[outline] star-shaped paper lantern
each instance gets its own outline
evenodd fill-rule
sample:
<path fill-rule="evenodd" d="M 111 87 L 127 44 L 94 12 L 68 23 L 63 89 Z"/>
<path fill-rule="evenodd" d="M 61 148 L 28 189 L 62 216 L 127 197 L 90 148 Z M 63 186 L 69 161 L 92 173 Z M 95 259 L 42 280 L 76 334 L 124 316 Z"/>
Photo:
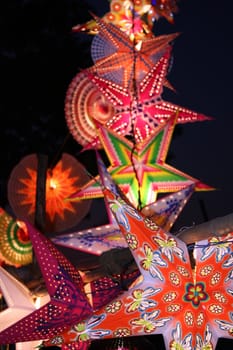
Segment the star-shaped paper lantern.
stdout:
<path fill-rule="evenodd" d="M 43 275 L 47 290 L 51 300 L 46 304 L 28 315 L 4 330 L 0 334 L 0 344 L 5 344 L 44 339 L 62 331 L 70 324 L 74 324 L 75 322 L 84 318 L 92 313 L 92 308 L 84 292 L 82 280 L 78 271 L 59 250 L 57 250 L 53 243 L 32 226 L 31 224 L 27 223 L 27 227 L 34 250 L 37 261 Z"/>
<path fill-rule="evenodd" d="M 90 207 L 90 202 L 79 202 L 74 205 L 63 200 L 68 196 L 68 195 L 82 186 L 89 178 L 83 166 L 71 155 L 64 153 L 56 165 L 51 169 L 47 169 L 45 201 L 46 221 L 46 231 L 51 232 L 61 231 L 71 227 L 78 223 L 88 212 Z M 27 219 L 34 225 L 35 215 L 37 180 L 37 172 L 38 160 L 36 155 L 32 154 L 23 158 L 15 167 L 12 172 L 8 184 L 8 199 L 11 206 L 18 218 Z"/>
<path fill-rule="evenodd" d="M 149 133 L 153 132 L 159 121 L 154 120 L 154 112 L 153 107 L 157 97 L 161 95 L 163 86 L 165 83 L 165 78 L 170 60 L 170 49 L 167 49 L 166 55 L 161 58 L 151 74 L 142 82 L 140 100 L 127 88 L 122 88 L 121 83 L 119 86 L 114 83 L 115 89 L 111 80 L 106 80 L 106 87 L 105 80 L 100 79 L 90 71 L 102 72 L 96 64 L 91 69 L 79 73 L 74 77 L 67 90 L 65 101 L 65 115 L 67 124 L 70 132 L 76 141 L 86 148 L 95 147 L 102 148 L 96 137 L 96 132 L 93 120 L 97 121 L 124 135 L 133 133 L 132 126 L 134 126 L 135 137 L 145 138 Z M 117 59 L 116 69 L 113 62 L 109 63 L 107 70 L 112 71 L 111 75 L 114 81 L 120 72 L 120 81 L 122 84 L 122 77 L 127 76 L 126 82 L 129 83 L 128 78 L 133 79 L 134 77 L 133 66 L 131 60 L 129 66 L 125 66 L 125 63 L 119 65 Z M 122 53 L 123 56 L 128 54 L 128 59 L 132 59 L 133 51 L 131 42 L 128 46 L 128 51 Z M 149 69 L 153 62 L 149 56 L 146 60 L 148 64 L 144 65 L 144 69 Z M 114 51 L 114 55 L 113 60 L 116 61 L 116 55 L 120 57 L 120 53 Z M 110 95 L 103 91 L 106 89 L 112 92 Z M 138 119 L 134 121 L 134 125 L 132 120 L 133 116 Z M 160 45 L 164 46 L 164 39 L 163 39 Z M 157 84 L 156 90 L 151 87 Z M 121 72 L 123 68 L 125 72 L 122 76 Z M 148 87 L 148 81 L 149 77 L 151 82 Z M 191 115 L 188 115 L 189 122 Z M 157 56 L 156 61 L 161 56 Z M 173 111 L 176 110 L 174 105 Z M 192 117 L 197 118 L 194 114 Z M 202 118 L 200 115 L 197 119 Z M 184 119 L 187 117 L 182 115 Z M 152 101 L 152 94 L 154 94 Z M 147 102 L 151 100 L 151 103 Z"/>
<path fill-rule="evenodd" d="M 108 250 L 118 248 L 128 247 L 127 243 L 120 230 L 119 226 L 115 220 L 109 215 L 111 219 L 109 224 L 91 228 L 81 231 L 79 231 L 58 235 L 52 239 L 54 243 L 59 245 L 93 254 L 99 255 Z M 160 226 L 166 230 L 170 230 L 179 215 L 194 191 L 194 184 L 188 187 L 157 200 L 157 201 L 146 206 L 142 210 L 143 214 L 148 217 Z M 120 194 L 115 183 L 111 177 L 97 151 L 97 162 L 102 185 L 103 187 Z M 106 207 L 109 213 L 110 208 L 106 200 Z"/>
<path fill-rule="evenodd" d="M 26 225 L 21 221 L 15 219 L 2 208 L 0 208 L 0 258 L 5 264 L 12 265 L 17 267 L 30 264 L 32 261 L 32 246 L 27 229 Z"/>
<path fill-rule="evenodd" d="M 37 303 L 39 299 L 40 304 L 43 305 L 49 301 L 49 297 L 46 293 L 42 296 L 36 296 L 24 285 L 20 281 L 15 278 L 8 272 L 4 269 L 0 267 L 0 287 L 5 301 L 7 305 L 6 309 L 0 312 L 0 332 L 24 317 L 31 313 L 37 308 Z M 31 342 L 16 343 L 15 349 L 18 350 L 30 350 L 40 345 L 41 341 L 35 341 Z"/>
<path fill-rule="evenodd" d="M 99 255 L 106 251 L 117 248 L 127 248 L 127 243 L 122 235 L 118 224 L 109 224 L 91 228 L 85 230 L 62 234 L 52 238 L 53 242 L 58 245 L 97 255 Z M 148 217 L 166 230 L 171 228 L 184 206 L 187 202 L 193 191 L 193 186 L 192 185 L 184 189 L 166 196 L 147 206 L 142 209 L 143 214 Z"/>
<path fill-rule="evenodd" d="M 7 296 L 8 305 L 13 307 L 13 309 L 8 308 L 2 315 L 0 312 L 0 344 L 5 344 L 46 339 L 51 337 L 67 328 L 69 324 L 73 324 L 105 305 L 120 294 L 125 287 L 130 285 L 139 275 L 138 269 L 124 274 L 121 279 L 121 283 L 118 282 L 119 276 L 115 276 L 115 281 L 107 276 L 98 279 L 84 285 L 81 277 L 78 271 L 56 247 L 52 242 L 32 226 L 27 224 L 28 229 L 38 263 L 42 272 L 49 295 L 48 299 L 43 299 L 43 305 L 35 311 L 34 301 L 32 301 L 32 296 L 24 286 L 12 278 L 8 279 L 10 275 L 0 269 L 1 284 L 0 284 L 3 294 Z M 63 349 L 86 349 L 85 345 L 79 346 L 67 347 L 64 345 Z M 16 312 L 22 307 L 22 312 L 18 312 L 18 318 L 12 310 Z M 1 328 L 1 320 L 4 320 L 3 326 Z M 15 294 L 19 288 L 19 294 Z M 5 283 L 6 278 L 9 280 Z"/>
<path fill-rule="evenodd" d="M 158 126 L 165 123 L 174 113 L 178 113 L 177 123 L 193 122 L 209 120 L 212 118 L 197 113 L 182 107 L 162 100 L 161 96 L 163 91 L 163 83 L 166 75 L 170 57 L 171 49 L 169 48 L 156 64 L 138 85 L 136 94 L 131 93 L 130 91 L 117 84 L 113 84 L 108 80 L 102 78 L 97 75 L 88 74 L 89 79 L 96 85 L 114 107 L 114 116 L 105 123 L 107 127 L 118 132 L 120 134 L 133 136 L 137 142 L 141 142 L 153 134 Z"/>
<path fill-rule="evenodd" d="M 3 311 L 0 312 L 0 332 L 6 328 L 10 325 L 14 323 L 18 320 L 29 314 L 35 310 L 35 305 L 32 294 L 29 289 L 20 282 L 9 273 L 4 268 L 0 267 L 0 288 L 6 304 L 7 308 Z"/>
<path fill-rule="evenodd" d="M 174 236 L 168 233 L 143 216 L 135 209 L 113 194 L 106 190 L 105 192 L 122 232 L 126 239 L 143 278 L 127 291 L 90 317 L 75 325 L 58 337 L 49 340 L 46 345 L 53 343 L 60 346 L 64 343 L 81 342 L 86 340 L 157 334 L 163 334 L 166 350 L 177 349 L 215 349 L 219 337 L 232 338 L 233 324 L 232 306 L 233 300 L 233 233 L 218 238 L 213 237 L 195 244 L 193 254 L 195 261 L 195 266 L 191 266 L 188 250 L 186 245 Z"/>
<path fill-rule="evenodd" d="M 124 32 L 117 27 L 106 23 L 101 19 L 96 17 L 96 20 L 99 24 L 100 30 L 98 35 L 96 35 L 92 41 L 91 49 L 91 53 L 94 64 L 93 66 L 89 68 L 89 71 L 112 82 L 120 85 L 127 89 L 132 90 L 134 82 L 140 82 L 158 61 L 168 46 L 178 35 L 177 33 L 166 35 L 155 36 L 152 38 L 146 39 L 137 44 L 133 43 Z"/>
<path fill-rule="evenodd" d="M 158 193 L 169 193 L 178 191 L 195 182 L 195 191 L 211 190 L 212 188 L 202 183 L 198 180 L 184 173 L 165 163 L 166 158 L 171 139 L 174 129 L 177 117 L 173 116 L 168 122 L 157 130 L 156 134 L 147 139 L 144 143 L 134 145 L 131 141 L 99 125 L 98 132 L 99 137 L 111 164 L 108 170 L 111 176 L 127 197 L 131 204 L 137 208 L 142 208 L 147 205 L 155 202 Z M 103 193 L 101 187 L 98 182 L 99 176 L 90 181 L 81 189 L 67 199 L 73 201 L 84 199 L 102 197 Z"/>
<path fill-rule="evenodd" d="M 86 149 L 91 148 L 101 148 L 96 132 L 94 120 L 117 132 L 122 135 L 130 135 L 134 137 L 137 142 L 141 142 L 154 133 L 159 124 L 164 124 L 173 114 L 178 112 L 178 123 L 183 123 L 209 120 L 211 118 L 171 103 L 162 100 L 161 97 L 170 60 L 171 48 L 167 48 L 166 52 L 162 56 L 157 63 L 137 86 L 137 94 L 123 87 L 99 76 L 86 71 L 78 73 L 71 83 L 67 91 L 65 103 L 65 114 L 68 127 L 74 139 Z"/>
<path fill-rule="evenodd" d="M 105 276 L 94 279 L 84 285 L 85 292 L 92 306 L 94 311 L 99 309 L 106 305 L 117 297 L 125 290 L 131 286 L 140 275 L 140 273 L 136 266 L 135 269 L 130 272 L 125 272 L 121 274 L 115 274 L 110 277 L 109 276 Z"/>

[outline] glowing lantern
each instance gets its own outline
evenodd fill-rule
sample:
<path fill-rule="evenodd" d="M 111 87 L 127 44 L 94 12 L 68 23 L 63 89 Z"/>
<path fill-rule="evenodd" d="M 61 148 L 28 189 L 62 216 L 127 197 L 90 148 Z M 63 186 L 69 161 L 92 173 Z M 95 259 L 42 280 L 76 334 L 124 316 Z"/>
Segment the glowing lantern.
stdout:
<path fill-rule="evenodd" d="M 63 199 L 86 183 L 89 178 L 85 171 L 84 167 L 73 157 L 68 154 L 64 153 L 59 161 L 53 169 L 47 169 L 46 186 L 46 201 L 45 205 L 46 217 L 46 231 L 60 231 L 75 225 L 86 215 L 90 207 L 90 202 L 81 201 L 73 205 Z M 12 172 L 8 184 L 8 196 L 9 202 L 17 217 L 29 220 L 32 223 L 34 223 L 36 198 L 37 168 L 38 163 L 36 154 L 32 154 L 22 159 Z"/>
<path fill-rule="evenodd" d="M 21 221 L 15 220 L 14 218 L 1 208 L 0 209 L 0 257 L 3 262 L 9 265 L 12 265 L 17 267 L 21 266 L 26 265 L 32 262 L 32 247 L 26 225 Z"/>

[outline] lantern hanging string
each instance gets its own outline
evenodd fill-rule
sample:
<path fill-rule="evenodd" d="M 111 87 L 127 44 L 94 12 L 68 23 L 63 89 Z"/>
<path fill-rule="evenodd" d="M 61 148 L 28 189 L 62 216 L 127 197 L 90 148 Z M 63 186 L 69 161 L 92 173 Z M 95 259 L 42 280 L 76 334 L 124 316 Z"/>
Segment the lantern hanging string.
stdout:
<path fill-rule="evenodd" d="M 55 154 L 51 162 L 50 163 L 50 167 L 49 165 L 48 171 L 50 171 L 52 175 L 52 172 L 53 169 L 56 165 L 59 160 L 60 157 L 63 151 L 65 146 L 69 139 L 71 135 L 69 132 L 65 135 L 63 142 Z"/>
<path fill-rule="evenodd" d="M 135 18 L 135 5 L 133 1 L 132 10 L 132 28 L 133 38 L 132 42 L 133 48 L 133 67 L 132 96 L 130 108 L 130 112 L 131 118 L 130 117 L 131 124 L 132 138 L 133 146 L 131 152 L 131 162 L 137 183 L 138 183 L 138 202 L 137 209 L 140 210 L 142 209 L 141 192 L 140 187 L 140 183 L 134 159 L 133 160 L 133 155 L 136 149 L 135 127 L 137 115 L 138 108 L 137 108 L 139 103 L 138 98 L 137 82 L 136 75 L 136 47 L 135 30 L 134 26 Z"/>

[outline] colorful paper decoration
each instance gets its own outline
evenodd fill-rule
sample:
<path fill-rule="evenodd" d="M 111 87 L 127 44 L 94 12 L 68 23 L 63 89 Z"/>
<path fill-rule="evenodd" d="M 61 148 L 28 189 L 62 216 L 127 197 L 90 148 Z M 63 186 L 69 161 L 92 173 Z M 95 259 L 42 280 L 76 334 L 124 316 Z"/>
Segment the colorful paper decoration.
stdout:
<path fill-rule="evenodd" d="M 51 239 L 54 243 L 59 245 L 93 254 L 99 255 L 108 250 L 121 247 L 128 247 L 127 243 L 120 231 L 119 226 L 116 221 L 111 219 L 109 224 L 87 229 L 87 230 L 80 231 L 59 235 Z M 142 213 L 167 231 L 172 227 L 194 190 L 194 185 L 191 185 L 183 189 L 170 195 L 168 195 L 147 206 L 142 209 Z M 113 180 L 107 170 L 98 153 L 97 156 L 98 167 L 102 185 L 108 189 L 114 191 L 114 193 L 118 193 Z M 109 212 L 110 209 L 106 200 L 106 207 Z"/>
<path fill-rule="evenodd" d="M 97 75 L 88 74 L 89 79 L 95 84 L 111 103 L 114 107 L 115 112 L 114 117 L 106 122 L 104 126 L 116 131 L 122 135 L 130 135 L 135 138 L 136 142 L 141 142 L 153 134 L 158 126 L 165 123 L 173 114 L 178 113 L 177 123 L 181 123 L 211 120 L 211 118 L 176 105 L 162 100 L 161 96 L 163 89 L 163 84 L 167 71 L 170 55 L 170 48 L 169 48 L 147 75 L 138 85 L 136 95 L 125 89 L 121 85 L 113 84 L 108 80 L 101 78 Z M 90 149 L 97 141 L 93 139 L 93 143 L 89 147 Z"/>
<path fill-rule="evenodd" d="M 138 278 L 140 274 L 139 270 L 136 267 L 135 270 L 130 272 L 124 273 L 120 275 L 115 274 L 110 277 L 106 276 L 93 280 L 89 283 L 85 284 L 84 289 L 85 287 L 85 292 L 94 310 L 98 310 L 102 307 L 106 305 L 117 297 L 125 290 L 130 287 L 131 284 Z"/>
<path fill-rule="evenodd" d="M 77 142 L 84 147 L 91 143 L 96 136 L 96 130 L 94 122 L 93 124 L 93 119 L 98 121 L 103 124 L 104 124 L 114 116 L 114 107 L 95 85 L 95 84 L 91 82 L 86 73 L 80 72 L 72 80 L 67 90 L 65 100 L 65 117 L 70 133 Z M 96 147 L 101 148 L 99 143 Z"/>
<path fill-rule="evenodd" d="M 144 215 L 154 222 L 166 231 L 170 231 L 184 207 L 192 195 L 194 191 L 195 185 L 191 184 L 192 185 L 188 186 L 181 190 L 173 193 L 162 198 L 158 199 L 154 202 L 144 207 L 141 212 Z"/>
<path fill-rule="evenodd" d="M 92 55 L 96 64 L 75 77 L 68 88 L 65 103 L 65 114 L 68 127 L 73 137 L 86 149 L 100 147 L 93 123 L 94 119 L 122 135 L 132 135 L 139 143 L 151 135 L 159 124 L 163 123 L 173 114 L 179 111 L 178 122 L 183 123 L 207 120 L 211 118 L 165 101 L 161 99 L 164 86 L 169 86 L 166 79 L 167 71 L 170 61 L 171 47 L 167 44 L 178 35 L 174 34 L 166 36 L 155 37 L 149 40 L 143 41 L 140 48 L 135 49 L 133 45 L 119 29 L 103 24 L 101 34 L 94 38 L 92 46 Z M 138 78 L 136 90 L 131 85 Z"/>
<path fill-rule="evenodd" d="M 0 288 L 4 297 L 4 299 L 7 305 L 6 309 L 0 312 L 0 332 L 19 320 L 26 316 L 32 312 L 36 309 L 36 302 L 38 298 L 23 284 L 4 269 L 0 267 Z M 37 346 L 42 342 L 34 341 L 32 342 L 17 343 L 15 347 L 18 350 L 31 350 Z M 41 298 L 44 304 L 50 300 L 46 294 Z"/>
<path fill-rule="evenodd" d="M 174 23 L 174 14 L 178 12 L 177 1 L 175 0 L 138 0 L 134 1 L 122 0 L 111 0 L 110 5 L 110 11 L 103 16 L 103 20 L 107 23 L 112 23 L 117 26 L 129 36 L 133 40 L 141 40 L 148 36 L 152 35 L 152 31 L 155 21 L 162 17 L 166 18 L 170 23 Z M 73 29 L 74 32 L 86 32 L 90 34 L 97 34 L 99 31 L 99 25 L 95 20 L 91 20 L 86 23 L 77 25 Z"/>
<path fill-rule="evenodd" d="M 154 20 L 158 19 L 162 17 L 166 18 L 168 22 L 173 23 L 174 23 L 174 16 L 178 11 L 177 0 L 148 0 L 148 2 L 149 2 L 153 5 L 147 15 L 149 23 L 153 24 Z"/>
<path fill-rule="evenodd" d="M 0 332 L 6 328 L 10 325 L 14 323 L 18 320 L 29 314 L 35 310 L 35 305 L 32 294 L 28 288 L 21 283 L 3 268 L 0 266 L 0 285 L 1 291 L 5 300 L 7 307 L 4 311 L 0 312 Z"/>
<path fill-rule="evenodd" d="M 140 209 L 149 204 L 155 202 L 158 193 L 169 193 L 178 191 L 195 182 L 195 191 L 201 191 L 214 189 L 165 163 L 166 158 L 172 135 L 176 122 L 176 118 L 174 115 L 168 122 L 157 130 L 156 134 L 147 139 L 144 143 L 134 144 L 127 139 L 118 135 L 118 134 L 99 125 L 98 134 L 105 151 L 107 154 L 111 165 L 108 169 L 109 173 L 133 206 Z M 73 201 L 87 198 L 95 198 L 103 196 L 102 190 L 99 184 L 99 175 L 95 179 L 90 181 L 81 189 L 67 199 Z"/>
<path fill-rule="evenodd" d="M 153 221 L 165 230 L 169 231 L 175 222 L 178 216 L 179 215 L 194 191 L 195 185 L 191 184 L 182 190 L 178 191 L 173 194 L 165 196 L 159 199 L 155 202 L 148 205 L 142 208 L 142 213 Z M 119 187 L 110 175 L 103 161 L 100 156 L 100 154 L 96 151 L 98 170 L 100 177 L 101 181 L 101 185 L 103 189 L 108 189 L 112 192 L 114 192 L 116 196 L 123 196 L 123 192 L 121 192 Z M 104 197 L 109 218 L 110 223 L 118 225 L 114 216 L 111 210 L 110 211 L 108 200 Z M 124 195 L 125 202 L 127 199 Z"/>
<path fill-rule="evenodd" d="M 71 83 L 67 91 L 65 103 L 65 114 L 68 127 L 74 139 L 86 149 L 96 147 L 101 148 L 96 132 L 93 119 L 122 135 L 133 135 L 138 142 L 141 142 L 154 133 L 159 124 L 163 124 L 175 113 L 179 112 L 178 119 L 178 123 L 192 122 L 210 120 L 211 118 L 171 103 L 161 100 L 162 89 L 169 62 L 170 53 L 167 51 L 138 87 L 138 93 L 137 97 L 133 96 L 128 89 L 123 89 L 121 85 L 113 84 L 107 80 L 102 79 L 95 75 L 84 73 L 78 73 Z"/>
<path fill-rule="evenodd" d="M 138 83 L 143 79 L 158 61 L 161 57 L 165 50 L 169 45 L 178 35 L 178 33 L 156 36 L 144 40 L 137 44 L 133 43 L 124 32 L 115 26 L 106 23 L 96 16 L 96 20 L 99 24 L 100 30 L 98 35 L 96 35 L 92 41 L 91 48 L 91 55 L 94 62 L 94 65 L 88 69 L 91 72 L 123 87 L 132 91 L 133 84 Z"/>
<path fill-rule="evenodd" d="M 44 278 L 45 284 L 51 300 L 39 309 L 34 311 L 14 324 L 4 330 L 0 334 L 0 344 L 5 344 L 45 339 L 63 331 L 69 325 L 71 325 L 86 317 L 92 313 L 92 308 L 84 292 L 83 283 L 78 271 L 67 259 L 62 253 L 58 251 L 51 241 L 34 228 L 34 227 L 27 222 L 27 227 L 33 246 L 36 258 Z"/>
<path fill-rule="evenodd" d="M 122 290 L 133 283 L 139 274 L 138 270 L 126 273 L 122 276 L 113 276 L 114 280 L 107 276 L 101 278 L 84 285 L 81 277 L 78 271 L 56 248 L 54 244 L 31 225 L 27 224 L 28 229 L 38 263 L 42 272 L 51 301 L 43 299 L 43 305 L 35 311 L 35 304 L 33 300 L 33 309 L 29 308 L 27 313 L 24 314 L 20 313 L 18 318 L 13 315 L 8 325 L 4 317 L 4 329 L 1 329 L 0 336 L 0 344 L 6 344 L 11 343 L 45 339 L 55 335 L 65 329 L 71 324 L 73 324 L 105 305 L 120 294 Z M 14 293 L 20 288 L 20 284 L 15 281 L 11 286 L 10 281 L 7 285 L 3 285 L 2 291 L 8 293 Z M 86 345 L 79 347 L 69 347 L 69 349 L 86 349 Z M 26 288 L 22 286 L 23 294 L 23 298 L 25 293 L 27 298 L 28 292 Z M 22 298 L 22 308 L 24 305 Z M 16 297 L 13 302 L 17 301 Z M 65 345 L 62 349 L 66 349 Z"/>
<path fill-rule="evenodd" d="M 0 208 L 0 259 L 5 263 L 17 267 L 21 266 L 26 265 L 32 262 L 32 247 L 26 225 L 21 221 L 16 220 L 10 215 L 2 208 Z"/>
<path fill-rule="evenodd" d="M 99 255 L 108 250 L 121 247 L 126 247 L 127 245 L 124 238 L 121 233 L 119 228 L 117 224 L 109 224 L 96 227 L 85 230 L 62 234 L 52 238 L 53 242 L 58 245 L 74 249 L 97 255 Z"/>
<path fill-rule="evenodd" d="M 76 141 L 84 147 L 96 147 L 101 148 L 101 146 L 96 138 L 96 131 L 93 119 L 124 135 L 128 134 L 132 134 L 132 116 L 131 105 L 134 99 L 134 109 L 137 108 L 135 97 L 128 89 L 124 88 L 123 90 L 121 84 L 118 88 L 120 91 L 120 101 L 116 95 L 114 99 L 112 91 L 110 96 L 102 91 L 105 87 L 102 87 L 103 81 L 96 81 L 96 76 L 86 70 L 76 75 L 69 86 L 67 90 L 65 101 L 65 114 L 67 125 L 72 135 Z M 149 103 L 147 100 L 152 98 L 151 93 L 151 86 L 147 89 L 147 80 L 145 80 L 141 89 L 142 99 L 146 101 L 142 111 L 141 102 L 138 107 L 137 120 L 135 123 L 136 138 L 138 134 L 145 138 L 149 133 L 154 132 L 154 129 L 160 120 L 154 120 L 154 112 L 151 104 L 155 104 L 155 100 L 152 100 L 150 106 L 145 105 Z M 153 75 L 151 79 L 152 84 L 158 83 L 155 99 L 162 93 L 162 85 L 166 83 L 165 78 L 167 72 L 167 68 L 169 64 L 169 52 L 160 61 L 157 68 L 153 70 Z M 112 70 L 111 76 L 115 79 L 117 74 L 123 69 L 117 66 L 116 69 L 108 68 L 109 74 Z M 133 78 L 132 73 L 133 65 L 131 64 L 126 70 L 127 76 L 130 74 L 131 83 Z M 188 117 L 188 121 L 198 117 L 189 113 Z M 128 47 L 128 57 L 133 54 L 132 48 Z M 110 86 L 105 88 L 112 86 L 112 81 L 107 81 Z M 187 118 L 186 114 L 182 114 L 183 119 Z M 91 70 L 98 70 L 95 65 Z M 142 92 L 145 88 L 148 94 Z M 200 115 L 197 120 L 202 119 Z M 175 111 L 175 105 L 172 111 Z M 125 109 L 122 107 L 126 104 Z M 153 119 L 150 121 L 149 116 Z M 117 90 L 113 93 L 117 94 Z"/>
<path fill-rule="evenodd" d="M 137 210 L 130 206 L 121 198 L 116 198 L 114 194 L 106 190 L 105 192 L 122 232 L 126 239 L 143 278 L 131 288 L 98 312 L 78 324 L 74 325 L 58 337 L 49 340 L 46 345 L 53 343 L 60 346 L 64 343 L 81 342 L 85 340 L 156 334 L 163 334 L 166 350 L 182 348 L 192 349 L 201 348 L 215 349 L 219 337 L 232 338 L 233 324 L 231 308 L 233 301 L 233 233 L 220 237 L 211 237 L 207 240 L 196 243 L 192 252 L 188 252 L 187 246 L 174 236 L 168 233 L 140 214 Z M 191 265 L 189 254 L 193 254 L 195 265 Z"/>
<path fill-rule="evenodd" d="M 148 1 L 133 2 L 126 0 L 112 0 L 110 3 L 110 12 L 106 13 L 103 17 L 104 22 L 113 24 L 118 27 L 132 40 L 141 40 L 148 36 L 152 35 L 151 29 L 142 18 L 150 9 L 152 5 L 148 5 Z M 72 28 L 74 32 L 86 32 L 90 34 L 97 34 L 99 31 L 99 24 L 93 19 L 84 24 L 79 24 Z"/>
<path fill-rule="evenodd" d="M 89 178 L 83 166 L 71 155 L 64 153 L 56 165 L 51 169 L 47 169 L 46 188 L 46 201 L 45 205 L 46 215 L 46 231 L 51 232 L 61 231 L 74 226 L 88 213 L 91 203 L 83 201 L 76 203 L 69 203 L 64 200 L 69 194 L 78 189 L 87 182 Z M 35 218 L 36 185 L 37 181 L 37 166 L 38 162 L 36 154 L 32 154 L 23 158 L 15 167 L 11 173 L 8 185 L 8 200 L 16 216 L 25 220 L 29 220 L 33 225 Z"/>

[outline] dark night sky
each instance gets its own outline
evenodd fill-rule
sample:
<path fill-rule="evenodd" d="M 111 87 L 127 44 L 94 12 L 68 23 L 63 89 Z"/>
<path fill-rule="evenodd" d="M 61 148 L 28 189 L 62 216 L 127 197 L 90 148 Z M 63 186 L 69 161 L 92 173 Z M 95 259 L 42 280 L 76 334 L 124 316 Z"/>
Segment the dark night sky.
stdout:
<path fill-rule="evenodd" d="M 68 133 L 64 115 L 64 99 L 67 88 L 71 80 L 79 70 L 91 64 L 89 50 L 91 37 L 71 33 L 71 27 L 88 19 L 90 10 L 100 16 L 108 10 L 108 1 L 98 0 L 11 0 L 0 3 L 0 79 L 1 89 L 0 102 L 1 124 L 1 172 L 0 176 L 1 194 L 1 206 L 5 206 L 7 202 L 6 194 L 7 180 L 12 169 L 22 157 L 31 153 L 43 152 L 49 155 L 50 159 L 60 150 Z M 182 33 L 174 45 L 174 59 L 172 68 L 168 77 L 178 93 L 163 94 L 165 99 L 213 117 L 215 120 L 202 123 L 185 124 L 178 128 L 170 146 L 171 159 L 170 164 L 187 173 L 218 189 L 212 192 L 195 193 L 189 202 L 177 223 L 177 227 L 202 222 L 206 219 L 201 206 L 203 203 L 208 219 L 232 213 L 232 200 L 233 194 L 231 153 L 233 148 L 232 127 L 232 48 L 231 5 L 229 0 L 181 0 L 179 5 L 180 11 L 176 16 L 174 26 L 161 19 L 155 27 L 155 33 L 164 34 L 178 31 Z M 93 159 L 91 153 L 78 156 L 80 147 L 71 136 L 62 150 L 76 156 L 88 169 Z"/>

